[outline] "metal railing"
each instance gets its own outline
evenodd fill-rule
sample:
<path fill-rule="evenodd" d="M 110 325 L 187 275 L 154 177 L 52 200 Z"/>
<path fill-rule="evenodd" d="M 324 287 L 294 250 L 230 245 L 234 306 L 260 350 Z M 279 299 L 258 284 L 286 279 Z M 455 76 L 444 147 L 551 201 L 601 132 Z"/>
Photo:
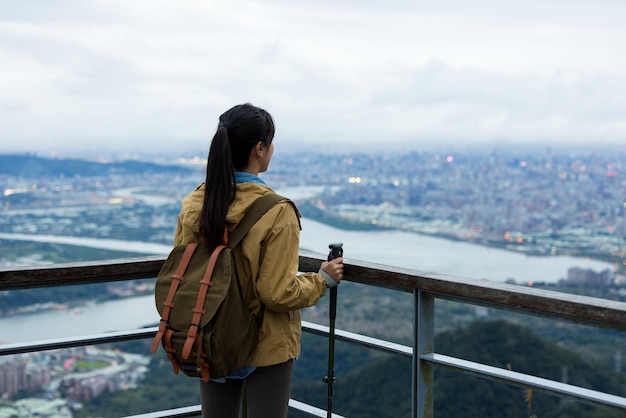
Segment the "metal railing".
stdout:
<path fill-rule="evenodd" d="M 572 398 L 626 412 L 626 398 L 534 376 L 440 354 L 434 351 L 434 300 L 442 299 L 524 313 L 620 331 L 626 331 L 626 303 L 513 285 L 429 273 L 355 260 L 345 259 L 345 280 L 410 293 L 414 296 L 413 346 L 406 346 L 341 330 L 336 330 L 336 339 L 378 350 L 412 358 L 412 398 L 411 417 L 425 418 L 434 416 L 433 405 L 433 367 L 441 367 L 534 390 Z M 138 258 L 4 270 L 0 270 L 0 291 L 40 287 L 46 287 L 150 278 L 156 277 L 165 257 L 142 257 Z M 156 327 L 137 330 L 116 332 L 72 338 L 0 345 L 0 356 L 21 353 L 146 338 L 154 336 Z M 199 405 L 173 410 L 148 413 L 135 417 L 178 417 L 199 415 Z M 300 272 L 317 271 L 325 256 L 301 251 L 300 258 Z M 314 416 L 327 416 L 323 410 L 292 400 L 290 407 Z M 328 327 L 304 321 L 303 331 L 328 336 Z"/>

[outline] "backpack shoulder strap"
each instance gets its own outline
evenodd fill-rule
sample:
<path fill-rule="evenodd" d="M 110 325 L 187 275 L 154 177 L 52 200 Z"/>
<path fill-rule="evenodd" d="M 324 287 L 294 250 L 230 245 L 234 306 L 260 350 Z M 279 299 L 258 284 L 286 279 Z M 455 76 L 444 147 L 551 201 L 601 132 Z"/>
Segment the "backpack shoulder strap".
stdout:
<path fill-rule="evenodd" d="M 246 213 L 244 217 L 231 233 L 228 241 L 228 245 L 232 250 L 239 243 L 257 221 L 272 207 L 276 204 L 282 201 L 290 201 L 289 199 L 275 193 L 268 193 L 257 199 Z"/>

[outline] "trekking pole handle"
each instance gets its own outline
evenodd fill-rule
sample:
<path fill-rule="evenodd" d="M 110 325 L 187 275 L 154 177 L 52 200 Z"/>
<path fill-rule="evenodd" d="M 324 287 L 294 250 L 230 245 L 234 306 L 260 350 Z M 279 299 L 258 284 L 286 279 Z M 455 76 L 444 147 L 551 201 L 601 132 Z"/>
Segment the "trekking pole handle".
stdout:
<path fill-rule="evenodd" d="M 332 243 L 328 245 L 330 250 L 327 260 L 330 261 L 333 259 L 337 258 L 342 257 L 343 253 L 343 243 Z"/>

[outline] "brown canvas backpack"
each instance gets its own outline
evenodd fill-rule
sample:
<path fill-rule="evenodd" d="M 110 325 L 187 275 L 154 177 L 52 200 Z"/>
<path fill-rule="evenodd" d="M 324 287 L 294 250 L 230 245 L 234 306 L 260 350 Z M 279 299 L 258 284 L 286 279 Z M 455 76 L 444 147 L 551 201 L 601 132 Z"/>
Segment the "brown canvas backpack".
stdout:
<path fill-rule="evenodd" d="M 245 366 L 249 355 L 256 347 L 261 317 L 254 316 L 243 304 L 233 257 L 233 250 L 250 229 L 272 206 L 281 201 L 291 201 L 274 193 L 269 193 L 256 200 L 230 235 L 227 245 L 221 245 L 211 252 L 207 244 L 197 242 L 177 246 L 172 250 L 158 274 L 155 289 L 155 299 L 157 310 L 161 317 L 159 327 L 151 348 L 152 353 L 156 352 L 160 341 L 173 366 L 175 375 L 181 370 L 188 376 L 201 377 L 204 381 L 224 376 Z"/>

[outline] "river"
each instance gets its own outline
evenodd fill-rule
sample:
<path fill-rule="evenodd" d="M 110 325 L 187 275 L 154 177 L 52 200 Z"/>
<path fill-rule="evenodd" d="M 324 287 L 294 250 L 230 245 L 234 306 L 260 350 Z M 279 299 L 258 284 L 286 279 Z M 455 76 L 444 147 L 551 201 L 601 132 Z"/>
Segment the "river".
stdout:
<path fill-rule="evenodd" d="M 320 253 L 326 253 L 330 242 L 343 242 L 345 259 L 361 260 L 430 272 L 501 282 L 513 278 L 517 283 L 536 282 L 555 282 L 566 276 L 568 268 L 577 267 L 599 271 L 614 268 L 611 264 L 593 260 L 562 256 L 534 256 L 467 243 L 453 241 L 402 231 L 385 230 L 375 231 L 345 231 L 308 219 L 302 219 L 301 248 Z M 155 324 L 158 320 L 152 296 L 142 296 L 85 306 L 79 312 L 49 311 L 0 319 L 0 342 L 10 343 L 72 336 L 128 329 Z M 163 255 L 169 252 L 171 246 L 145 242 L 73 237 L 0 233 L 0 239 L 48 242 L 127 251 L 143 254 Z M 303 194 L 302 190 L 295 189 L 283 194 L 294 198 L 293 193 Z"/>
<path fill-rule="evenodd" d="M 577 267 L 599 271 L 614 268 L 610 263 L 595 260 L 565 256 L 535 256 L 463 242 L 459 242 L 402 231 L 389 230 L 371 231 L 345 231 L 305 218 L 302 219 L 301 248 L 320 253 L 326 253 L 330 242 L 344 242 L 344 256 L 348 259 L 362 260 L 430 272 L 503 282 L 508 279 L 513 279 L 517 282 L 545 282 L 554 283 L 566 276 L 568 268 Z M 0 239 L 34 241 L 127 251 L 141 254 L 164 255 L 172 248 L 168 245 L 147 242 L 48 235 L 36 235 L 9 233 L 0 233 Z"/>
<path fill-rule="evenodd" d="M 0 318 L 0 344 L 44 340 L 101 333 L 111 331 L 118 331 L 139 328 L 145 326 L 158 324 L 159 318 L 155 307 L 153 295 L 149 295 L 85 305 L 79 308 L 70 310 L 57 310 L 43 311 L 31 314 L 23 314 Z"/>

